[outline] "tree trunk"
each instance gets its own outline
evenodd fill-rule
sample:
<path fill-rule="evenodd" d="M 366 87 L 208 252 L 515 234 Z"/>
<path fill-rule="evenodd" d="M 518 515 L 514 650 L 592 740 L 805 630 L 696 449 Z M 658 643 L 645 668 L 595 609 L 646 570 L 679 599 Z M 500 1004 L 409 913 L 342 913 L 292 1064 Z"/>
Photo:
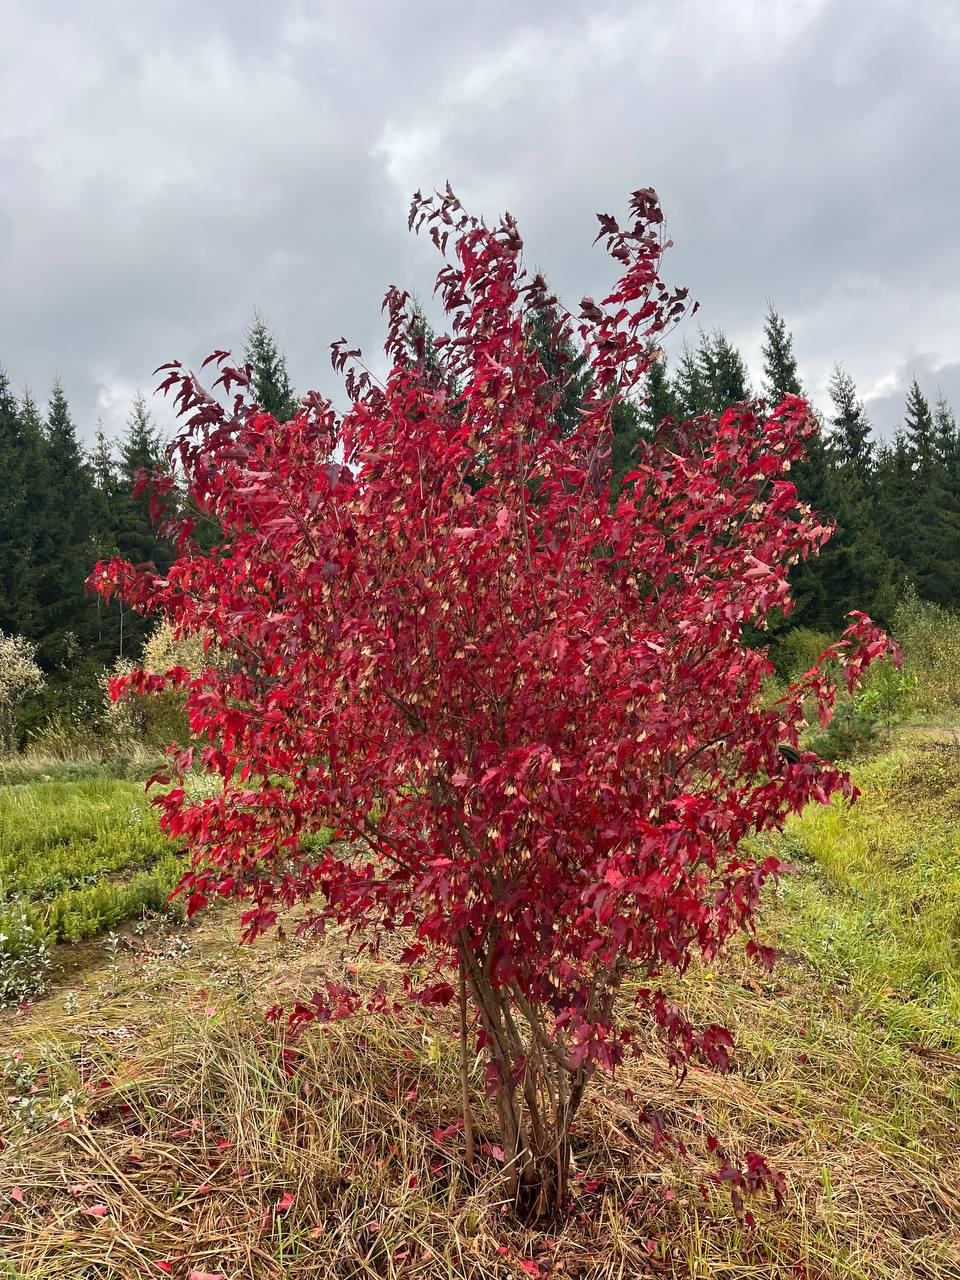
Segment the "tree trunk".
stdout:
<path fill-rule="evenodd" d="M 545 1026 L 543 1016 L 518 993 L 514 995 L 491 982 L 483 962 L 464 947 L 461 951 L 462 970 L 486 1033 L 491 1061 L 499 1077 L 495 1093 L 508 1194 L 514 1202 L 518 1218 L 527 1223 L 543 1223 L 561 1218 L 567 1209 L 571 1155 L 570 1130 L 584 1093 L 587 1078 L 583 1068 L 570 1066 L 562 1040 Z M 470 1123 L 466 1101 L 464 1113 L 465 1127 Z"/>

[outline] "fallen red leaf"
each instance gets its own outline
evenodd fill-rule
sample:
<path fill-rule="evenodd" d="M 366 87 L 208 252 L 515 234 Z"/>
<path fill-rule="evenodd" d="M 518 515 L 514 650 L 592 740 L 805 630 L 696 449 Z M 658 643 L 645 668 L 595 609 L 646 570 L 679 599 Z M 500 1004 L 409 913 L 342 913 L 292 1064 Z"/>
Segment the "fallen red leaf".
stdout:
<path fill-rule="evenodd" d="M 285 1213 L 292 1207 L 295 1198 L 293 1194 L 288 1192 L 282 1198 L 276 1205 L 276 1212 L 281 1213 Z"/>
<path fill-rule="evenodd" d="M 14 1187 L 10 1192 L 10 1198 L 17 1203 L 22 1204 L 24 1203 L 24 1195 L 22 1189 L 18 1187 Z"/>
<path fill-rule="evenodd" d="M 109 1211 L 108 1207 L 102 1203 L 95 1205 L 82 1207 L 80 1211 L 86 1215 L 98 1218 L 102 1218 L 108 1215 Z"/>

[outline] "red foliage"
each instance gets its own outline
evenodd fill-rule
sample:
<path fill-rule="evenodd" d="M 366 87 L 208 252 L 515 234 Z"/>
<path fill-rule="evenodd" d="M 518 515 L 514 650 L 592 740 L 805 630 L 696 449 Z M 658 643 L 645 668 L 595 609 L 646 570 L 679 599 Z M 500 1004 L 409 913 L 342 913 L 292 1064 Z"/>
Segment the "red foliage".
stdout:
<path fill-rule="evenodd" d="M 603 214 L 600 236 L 623 272 L 613 292 L 554 335 L 558 347 L 575 329 L 593 375 L 575 429 L 560 431 L 555 411 L 561 389 L 544 371 L 530 322 L 547 301 L 542 280 L 524 274 L 518 230 L 509 216 L 492 228 L 466 215 L 449 190 L 435 199 L 414 198 L 410 225 L 427 226 L 446 260 L 437 283 L 449 324 L 429 366 L 410 346 L 406 293 L 387 293 L 389 373 L 383 386 L 353 364 L 358 354 L 333 345 L 352 403 L 343 415 L 312 393 L 293 422 L 279 424 L 243 399 L 247 378 L 215 353 L 223 389 L 241 388 L 226 409 L 176 363 L 163 368 L 185 426 L 171 450 L 197 509 L 221 523 L 222 545 L 205 553 L 192 544 L 189 521 L 176 528 L 182 554 L 164 577 L 115 560 L 96 568 L 93 584 L 216 644 L 228 658 L 206 672 L 135 673 L 116 682 L 116 693 L 182 689 L 204 768 L 223 778 L 223 793 L 194 802 L 178 784 L 159 797 L 165 830 L 189 844 L 193 865 L 182 884 L 192 913 L 218 895 L 247 899 L 245 937 L 267 930 L 284 907 L 311 902 L 305 929 L 344 923 L 364 948 L 399 930 L 408 938 L 409 994 L 429 1005 L 456 998 L 449 965 L 462 972 L 500 1115 L 502 1144 L 516 1194 L 530 1213 L 548 1213 L 564 1199 L 569 1127 L 592 1071 L 619 1063 L 641 1016 L 659 1028 L 676 1065 L 697 1054 L 722 1068 L 732 1043 L 723 1027 L 695 1028 L 655 987 L 659 972 L 684 969 L 694 950 L 710 957 L 734 932 L 751 929 L 762 886 L 780 866 L 744 850 L 744 837 L 779 828 L 788 814 L 851 787 L 844 774 L 807 751 L 788 763 L 778 746 L 797 747 L 811 699 L 828 720 L 835 690 L 818 668 L 771 707 L 760 699 L 769 660 L 744 637 L 774 609 L 789 610 L 788 568 L 825 542 L 830 531 L 800 504 L 787 474 L 815 427 L 805 402 L 790 396 L 768 417 L 748 405 L 677 427 L 640 446 L 624 491 L 610 501 L 611 406 L 641 389 L 662 332 L 686 312 L 686 295 L 661 284 L 662 216 L 652 190 L 634 193 L 628 230 Z M 831 655 L 852 683 L 890 643 L 858 614 Z M 292 1015 L 295 1022 L 352 1011 L 363 1002 L 351 985 L 333 983 Z M 316 853 L 304 839 L 328 824 L 344 839 Z M 170 753 L 180 776 L 196 762 L 191 750 Z"/>

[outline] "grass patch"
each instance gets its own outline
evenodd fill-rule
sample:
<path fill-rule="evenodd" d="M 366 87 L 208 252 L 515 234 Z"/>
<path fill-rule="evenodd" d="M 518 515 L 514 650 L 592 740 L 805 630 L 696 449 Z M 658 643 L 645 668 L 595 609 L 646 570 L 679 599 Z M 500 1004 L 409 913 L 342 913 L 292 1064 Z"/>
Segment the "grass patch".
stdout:
<path fill-rule="evenodd" d="M 529 1275 L 600 1280 L 641 1276 L 872 1280 L 960 1276 L 957 1228 L 960 1224 L 957 1070 L 960 1059 L 924 1057 L 797 962 L 762 981 L 734 955 L 721 968 L 688 974 L 676 992 L 701 1016 L 726 1016 L 737 1029 L 739 1048 L 735 1072 L 724 1078 L 696 1069 L 677 1087 L 652 1043 L 610 1083 L 597 1087 L 575 1131 L 576 1199 L 570 1220 L 543 1234 L 518 1227 L 500 1198 L 496 1162 L 489 1148 L 473 1178 L 461 1167 L 456 1027 L 365 1016 L 285 1044 L 258 1015 L 281 987 L 304 992 L 343 969 L 336 937 L 307 950 L 279 938 L 242 951 L 223 939 L 234 921 L 210 916 L 176 949 L 163 938 L 138 938 L 135 949 L 9 1024 L 0 1042 L 23 1053 L 9 1073 L 28 1102 L 5 1131 L 10 1141 L 1 1182 L 0 1256 L 25 1280 L 157 1274 L 156 1262 L 169 1262 L 178 1278 L 195 1269 L 229 1277 L 323 1276 L 518 1280 Z M 733 1155 L 759 1149 L 788 1176 L 786 1205 L 754 1204 L 755 1226 L 747 1227 L 708 1178 L 717 1166 L 705 1143 L 710 1130 Z M 691 1154 L 655 1153 L 637 1110 L 649 1100 Z M 471 1076 L 481 1141 L 495 1141 L 479 1063 Z M 360 981 L 397 980 L 391 965 L 365 965 Z M 7 1087 L 8 1107 L 17 1111 L 16 1088 Z"/>
<path fill-rule="evenodd" d="M 19 755 L 0 759 L 0 787 L 39 782 L 75 782 L 90 779 L 115 779 L 145 782 L 161 763 L 160 758 L 148 757 L 130 759 L 112 758 L 105 759 L 97 755 L 68 759 Z"/>
<path fill-rule="evenodd" d="M 783 944 L 798 952 L 826 978 L 849 989 L 852 999 L 878 1011 L 888 1026 L 925 1044 L 960 1049 L 960 751 L 947 742 L 920 743 L 898 746 L 882 757 L 854 768 L 853 777 L 863 793 L 854 806 L 838 799 L 828 807 L 811 806 L 787 826 L 786 854 L 802 866 L 803 874 L 785 879 L 773 920 Z"/>
<path fill-rule="evenodd" d="M 11 1000 L 34 993 L 37 986 L 29 972 L 39 967 L 43 945 L 85 940 L 147 911 L 161 910 L 182 873 L 181 859 L 162 832 L 141 782 L 124 781 L 101 774 L 77 780 L 31 781 L 0 787 L 0 961 L 3 996 Z"/>
<path fill-rule="evenodd" d="M 734 1071 L 723 1077 L 695 1068 L 678 1086 L 650 1041 L 612 1082 L 598 1083 L 575 1131 L 575 1198 L 570 1218 L 547 1234 L 519 1228 L 500 1198 L 493 1123 L 478 1062 L 470 1074 L 483 1157 L 474 1177 L 461 1168 L 456 1027 L 406 1017 L 363 1017 L 310 1033 L 292 1047 L 260 1015 L 269 1005 L 341 977 L 350 948 L 336 935 L 308 946 L 278 934 L 240 950 L 233 907 L 210 912 L 188 931 L 166 920 L 103 951 L 93 943 L 80 979 L 0 1022 L 4 1150 L 0 1170 L 0 1265 L 22 1280 L 127 1280 L 164 1271 L 185 1280 L 194 1269 L 228 1277 L 388 1277 L 392 1280 L 518 1280 L 529 1276 L 591 1280 L 653 1276 L 688 1280 L 960 1280 L 960 1037 L 957 1026 L 960 755 L 950 744 L 904 735 L 889 753 L 856 768 L 861 803 L 809 810 L 789 826 L 784 845 L 798 867 L 767 904 L 767 933 L 785 950 L 769 976 L 734 949 L 720 964 L 694 967 L 671 991 L 698 1021 L 719 1020 L 734 1028 L 738 1045 Z M 734 1158 L 755 1149 L 788 1178 L 785 1205 L 753 1204 L 754 1226 L 740 1220 L 709 1177 L 717 1168 L 707 1132 Z M 650 1102 L 690 1155 L 654 1150 L 638 1112 Z M 357 982 L 397 984 L 394 966 L 362 960 Z M 48 830 L 69 834 L 74 817 L 67 798 Z M 119 814 L 122 788 L 106 808 Z"/>

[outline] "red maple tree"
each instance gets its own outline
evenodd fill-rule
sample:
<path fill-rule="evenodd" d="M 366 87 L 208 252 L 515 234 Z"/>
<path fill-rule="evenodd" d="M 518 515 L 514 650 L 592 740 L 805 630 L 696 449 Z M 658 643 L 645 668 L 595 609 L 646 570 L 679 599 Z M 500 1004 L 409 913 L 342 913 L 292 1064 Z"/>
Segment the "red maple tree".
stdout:
<path fill-rule="evenodd" d="M 216 897 L 242 897 L 247 939 L 269 929 L 282 909 L 306 902 L 305 933 L 335 921 L 374 952 L 386 934 L 403 934 L 408 996 L 427 1005 L 457 1001 L 485 1053 L 511 1192 L 527 1216 L 547 1216 L 565 1204 L 571 1125 L 593 1072 L 619 1063 L 642 1026 L 656 1028 L 678 1067 L 695 1055 L 723 1068 L 732 1042 L 722 1026 L 694 1027 L 657 988 L 657 977 L 749 930 L 748 951 L 769 962 L 751 930 L 763 883 L 780 869 L 775 857 L 756 861 L 744 838 L 780 828 L 788 814 L 851 787 L 845 774 L 799 746 L 806 707 L 829 719 L 835 688 L 820 666 L 770 706 L 761 694 L 770 666 L 764 650 L 744 642 L 773 609 L 790 610 L 787 571 L 829 536 L 786 477 L 815 427 L 806 402 L 790 396 L 770 414 L 738 404 L 718 418 L 665 426 L 637 449 L 634 468 L 615 501 L 610 493 L 611 416 L 618 401 L 638 394 L 663 332 L 687 311 L 686 294 L 660 282 L 665 236 L 655 192 L 634 193 L 627 228 L 603 214 L 600 235 L 622 272 L 610 296 L 553 325 L 554 374 L 533 335 L 535 317 L 564 315 L 522 264 L 522 241 L 510 216 L 491 227 L 467 214 L 450 192 L 412 203 L 411 226 L 427 226 L 445 261 L 436 281 L 449 326 L 424 360 L 422 337 L 411 346 L 407 294 L 387 292 L 389 372 L 381 385 L 334 343 L 351 402 L 345 413 L 312 394 L 292 422 L 279 423 L 244 399 L 249 376 L 216 352 L 226 408 L 176 363 L 163 369 L 185 425 L 170 450 L 196 508 L 220 522 L 220 545 L 200 551 L 184 518 L 176 524 L 180 556 L 165 575 L 114 560 L 96 567 L 94 586 L 217 646 L 218 664 L 203 672 L 135 673 L 116 682 L 115 694 L 181 687 L 199 749 L 170 749 L 179 777 L 198 763 L 223 779 L 222 793 L 193 801 L 179 784 L 159 795 L 164 829 L 188 844 L 193 860 L 181 887 L 192 913 Z M 890 642 L 857 614 L 828 656 L 851 685 Z M 291 1011 L 293 1022 L 334 1016 L 371 1001 L 345 983 L 333 983 Z M 587 361 L 578 422 L 557 425 L 570 337 L 576 334 Z M 341 838 L 318 852 L 308 836 L 332 824 Z"/>

